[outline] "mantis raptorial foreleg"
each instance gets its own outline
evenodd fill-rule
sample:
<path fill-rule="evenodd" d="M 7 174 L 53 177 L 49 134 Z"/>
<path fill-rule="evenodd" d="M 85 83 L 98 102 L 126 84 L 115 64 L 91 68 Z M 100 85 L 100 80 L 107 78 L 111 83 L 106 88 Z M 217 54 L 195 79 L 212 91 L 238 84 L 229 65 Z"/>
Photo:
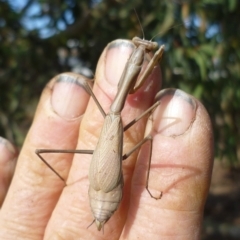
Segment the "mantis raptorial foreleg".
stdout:
<path fill-rule="evenodd" d="M 82 78 L 76 80 L 78 84 L 82 86 L 93 98 L 104 118 L 104 121 L 100 136 L 95 150 L 60 150 L 40 149 L 36 150 L 36 153 L 39 157 L 60 179 L 64 181 L 63 177 L 52 168 L 41 155 L 43 153 L 68 153 L 93 154 L 92 160 L 90 165 L 89 174 L 89 194 L 90 204 L 98 230 L 102 229 L 105 224 L 117 209 L 122 197 L 123 180 L 122 169 L 122 160 L 124 160 L 134 151 L 147 141 L 151 140 L 151 136 L 147 136 L 128 153 L 123 156 L 123 133 L 135 123 L 143 117 L 151 113 L 159 104 L 159 102 L 157 102 L 140 116 L 123 127 L 121 116 L 121 111 L 122 111 L 128 95 L 137 91 L 142 86 L 146 79 L 151 73 L 153 69 L 161 58 L 165 47 L 162 46 L 157 50 L 138 81 L 137 80 L 140 73 L 146 52 L 150 52 L 158 48 L 158 44 L 155 42 L 146 41 L 139 38 L 134 38 L 133 41 L 136 47 L 129 58 L 119 82 L 117 93 L 110 107 L 110 112 L 106 114 L 92 91 L 92 89 L 88 83 L 87 79 Z M 148 172 L 146 187 L 152 198 L 153 197 L 148 188 L 148 182 L 149 174 Z"/>

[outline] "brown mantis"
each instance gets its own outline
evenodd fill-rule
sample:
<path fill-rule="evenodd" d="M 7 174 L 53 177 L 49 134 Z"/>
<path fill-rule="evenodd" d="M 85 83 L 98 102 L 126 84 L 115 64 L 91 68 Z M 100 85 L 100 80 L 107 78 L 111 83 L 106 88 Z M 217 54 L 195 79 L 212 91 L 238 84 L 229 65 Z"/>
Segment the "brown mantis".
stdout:
<path fill-rule="evenodd" d="M 109 113 L 106 114 L 97 100 L 87 80 L 79 79 L 81 85 L 93 98 L 104 118 L 104 121 L 100 136 L 95 150 L 63 150 L 41 149 L 37 149 L 36 153 L 41 160 L 62 180 L 65 182 L 62 176 L 51 167 L 41 155 L 43 153 L 70 153 L 93 154 L 92 160 L 90 165 L 89 174 L 89 194 L 90 204 L 97 228 L 100 231 L 116 210 L 122 198 L 123 181 L 122 168 L 122 161 L 126 159 L 137 149 L 147 141 L 151 140 L 151 136 L 147 136 L 141 141 L 129 152 L 123 155 L 123 132 L 129 128 L 140 119 L 153 111 L 159 105 L 159 101 L 157 101 L 148 109 L 137 118 L 132 121 L 124 127 L 122 123 L 121 114 L 128 94 L 136 92 L 143 84 L 146 79 L 151 73 L 153 69 L 158 63 L 162 56 L 164 49 L 164 45 L 159 48 L 157 42 L 152 42 L 135 37 L 132 40 L 136 47 L 133 51 L 125 67 L 118 85 L 117 93 L 111 105 Z M 150 52 L 155 50 L 158 49 L 142 74 L 138 79 L 139 73 L 140 73 L 146 52 Z M 161 194 L 157 198 L 152 195 L 148 188 L 149 169 L 148 170 L 146 188 L 150 195 L 156 199 L 161 199 Z M 151 157 L 148 164 L 150 169 Z"/>

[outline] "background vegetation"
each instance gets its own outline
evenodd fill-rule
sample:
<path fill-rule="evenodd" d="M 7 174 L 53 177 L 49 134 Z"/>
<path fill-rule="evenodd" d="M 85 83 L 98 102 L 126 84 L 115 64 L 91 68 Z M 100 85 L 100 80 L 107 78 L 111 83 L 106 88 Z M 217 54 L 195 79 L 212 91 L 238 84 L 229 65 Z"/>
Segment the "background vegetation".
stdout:
<path fill-rule="evenodd" d="M 166 45 L 166 50 L 162 64 L 163 78 L 163 87 L 171 87 L 180 88 L 200 99 L 207 109 L 211 117 L 215 133 L 215 154 L 220 159 L 225 159 L 235 167 L 239 165 L 240 153 L 239 129 L 240 113 L 239 109 L 240 95 L 240 2 L 236 0 L 158 0 L 150 1 L 136 0 L 132 1 L 122 0 L 53 0 L 49 1 L 39 0 L 0 0 L 0 135 L 5 137 L 20 147 L 31 123 L 35 108 L 44 85 L 55 75 L 66 70 L 79 71 L 89 75 L 89 68 L 94 73 L 97 61 L 103 49 L 109 41 L 119 38 L 125 38 L 130 39 L 135 36 L 143 37 L 136 15 L 133 10 L 134 7 L 138 14 L 145 33 L 145 38 L 149 39 L 155 36 L 154 40 Z"/>

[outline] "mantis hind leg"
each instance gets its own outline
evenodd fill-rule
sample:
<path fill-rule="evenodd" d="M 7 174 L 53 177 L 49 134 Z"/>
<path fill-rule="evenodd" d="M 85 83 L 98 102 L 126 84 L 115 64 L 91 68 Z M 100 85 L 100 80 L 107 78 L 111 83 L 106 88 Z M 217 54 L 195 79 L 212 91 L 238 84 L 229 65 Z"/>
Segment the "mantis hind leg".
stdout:
<path fill-rule="evenodd" d="M 45 160 L 41 154 L 46 153 L 69 153 L 86 154 L 93 154 L 93 150 L 66 150 L 58 149 L 60 150 L 56 149 L 36 149 L 35 154 L 36 152 L 36 154 L 44 163 L 45 164 L 52 170 L 52 172 L 56 174 L 65 184 L 66 186 L 66 181 L 52 166 Z"/>
<path fill-rule="evenodd" d="M 148 141 L 150 141 L 150 155 L 148 163 L 148 168 L 147 172 L 146 185 L 145 184 L 146 189 L 151 197 L 157 200 L 162 198 L 162 192 L 160 192 L 159 196 L 156 197 L 152 195 L 152 193 L 150 191 L 148 186 L 150 173 L 151 162 L 152 154 L 152 142 L 153 140 L 151 135 L 148 135 L 133 148 L 127 153 L 123 155 L 123 160 L 127 159 L 131 154 L 145 143 Z"/>

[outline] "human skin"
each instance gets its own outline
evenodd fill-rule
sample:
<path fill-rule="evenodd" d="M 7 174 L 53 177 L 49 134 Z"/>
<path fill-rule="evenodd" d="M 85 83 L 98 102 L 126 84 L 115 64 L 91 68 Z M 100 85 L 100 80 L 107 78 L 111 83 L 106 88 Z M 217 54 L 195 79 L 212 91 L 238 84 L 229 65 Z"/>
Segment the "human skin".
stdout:
<path fill-rule="evenodd" d="M 67 186 L 35 155 L 35 150 L 40 148 L 49 149 L 94 149 L 98 139 L 104 119 L 96 105 L 83 88 L 74 83 L 66 82 L 56 82 L 59 77 L 55 77 L 47 85 L 43 92 L 37 108 L 33 123 L 29 131 L 19 156 L 17 165 L 11 185 L 0 212 L 0 239 L 127 239 L 182 239 L 186 240 L 200 239 L 201 227 L 204 207 L 210 184 L 213 161 L 213 136 L 210 119 L 203 105 L 193 97 L 181 91 L 171 90 L 161 96 L 161 102 L 150 119 L 144 118 L 135 124 L 124 133 L 124 154 L 132 149 L 144 136 L 146 122 L 147 126 L 146 135 L 151 131 L 153 135 L 152 159 L 149 183 L 149 188 L 153 195 L 157 196 L 162 192 L 162 199 L 154 200 L 145 189 L 149 158 L 149 144 L 145 144 L 140 152 L 136 151 L 127 159 L 123 163 L 124 188 L 122 201 L 118 209 L 104 227 L 104 233 L 97 231 L 95 224 L 87 228 L 93 220 L 88 200 L 88 171 L 92 155 L 80 154 L 43 154 L 44 158 L 63 176 L 67 179 Z M 93 91 L 106 113 L 116 93 L 117 85 L 126 62 L 132 51 L 132 44 L 125 40 L 119 40 L 109 44 L 102 53 L 98 64 Z M 161 75 L 160 68 L 156 67 L 151 75 L 141 89 L 128 97 L 122 115 L 124 126 L 153 104 L 155 94 L 160 90 L 161 82 Z M 79 76 L 72 73 L 67 73 L 62 77 L 76 80 Z"/>

